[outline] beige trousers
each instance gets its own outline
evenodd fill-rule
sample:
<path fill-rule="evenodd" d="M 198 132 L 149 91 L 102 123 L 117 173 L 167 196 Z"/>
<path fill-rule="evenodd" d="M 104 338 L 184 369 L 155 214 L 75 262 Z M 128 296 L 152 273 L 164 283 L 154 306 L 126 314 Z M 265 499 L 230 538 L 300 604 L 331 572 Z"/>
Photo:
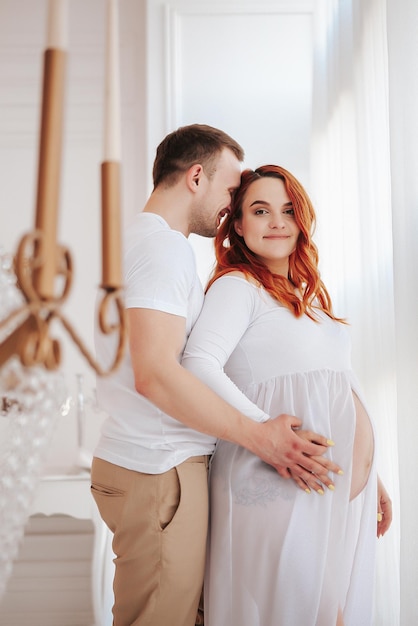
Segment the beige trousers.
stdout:
<path fill-rule="evenodd" d="M 115 563 L 113 621 L 114 626 L 195 626 L 198 606 L 203 584 L 208 518 L 208 491 L 207 474 L 209 456 L 193 457 L 176 467 L 162 474 L 145 474 L 123 468 L 97 458 L 93 459 L 91 478 L 92 482 L 91 490 L 101 516 L 114 535 L 112 545 L 115 556 Z"/>

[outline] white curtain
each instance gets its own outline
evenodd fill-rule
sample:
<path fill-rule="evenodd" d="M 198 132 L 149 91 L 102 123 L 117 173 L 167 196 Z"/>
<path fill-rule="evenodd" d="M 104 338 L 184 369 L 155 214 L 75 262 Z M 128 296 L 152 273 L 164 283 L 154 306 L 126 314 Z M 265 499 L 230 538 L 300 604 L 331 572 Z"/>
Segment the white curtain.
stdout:
<path fill-rule="evenodd" d="M 390 162 L 386 0 L 316 0 L 314 15 L 314 90 L 311 194 L 318 213 L 317 243 L 319 248 L 322 277 L 331 294 L 337 314 L 347 317 L 352 329 L 354 368 L 362 384 L 377 431 L 377 450 L 378 470 L 393 500 L 395 517 L 392 527 L 385 537 L 379 539 L 375 602 L 375 626 L 399 626 L 399 601 L 399 492 L 397 443 L 394 294 Z"/>

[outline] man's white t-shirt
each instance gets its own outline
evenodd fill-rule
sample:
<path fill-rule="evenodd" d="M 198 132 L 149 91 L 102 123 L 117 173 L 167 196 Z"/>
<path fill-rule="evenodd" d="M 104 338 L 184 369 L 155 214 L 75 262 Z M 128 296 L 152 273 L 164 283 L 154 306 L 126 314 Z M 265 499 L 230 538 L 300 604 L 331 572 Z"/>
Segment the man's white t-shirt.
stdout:
<path fill-rule="evenodd" d="M 97 379 L 97 393 L 98 405 L 109 414 L 103 425 L 100 439 L 93 455 L 125 468 L 146 473 L 162 473 L 193 456 L 213 453 L 216 438 L 193 430 L 167 415 L 136 391 L 129 350 L 127 349 L 121 365 L 115 373 L 108 377 Z M 172 230 L 163 218 L 153 213 L 139 213 L 127 231 L 124 246 L 125 289 L 124 298 L 126 308 L 148 308 L 184 317 L 186 321 L 185 343 L 193 325 L 200 313 L 203 301 L 203 290 L 197 273 L 194 252 L 186 237 L 180 232 Z M 111 362 L 115 355 L 116 339 L 109 336 L 104 336 L 96 327 L 95 334 L 96 357 L 103 366 Z"/>

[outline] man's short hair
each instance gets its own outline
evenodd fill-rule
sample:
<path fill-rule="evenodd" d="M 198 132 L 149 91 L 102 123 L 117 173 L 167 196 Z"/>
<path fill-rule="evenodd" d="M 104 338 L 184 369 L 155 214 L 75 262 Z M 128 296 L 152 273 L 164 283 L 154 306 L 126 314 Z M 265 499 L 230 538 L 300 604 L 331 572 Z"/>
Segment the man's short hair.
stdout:
<path fill-rule="evenodd" d="M 153 169 L 153 179 L 154 189 L 161 184 L 169 187 L 175 184 L 181 174 L 185 172 L 194 164 L 201 164 L 207 176 L 213 175 L 215 162 L 222 150 L 227 148 L 233 152 L 239 161 L 244 161 L 244 151 L 240 145 L 226 133 L 216 128 L 206 125 L 196 124 L 181 127 L 167 135 L 157 148 Z"/>

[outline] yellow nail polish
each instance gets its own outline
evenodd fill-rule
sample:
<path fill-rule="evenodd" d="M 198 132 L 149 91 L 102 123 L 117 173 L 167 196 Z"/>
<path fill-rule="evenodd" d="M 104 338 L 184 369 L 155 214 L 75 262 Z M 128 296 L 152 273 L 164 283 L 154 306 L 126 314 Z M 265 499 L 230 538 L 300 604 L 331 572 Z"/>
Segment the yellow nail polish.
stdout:
<path fill-rule="evenodd" d="M 335 442 L 330 439 L 327 439 L 327 445 L 330 446 L 334 446 L 335 444 Z"/>
<path fill-rule="evenodd" d="M 339 469 L 341 470 L 338 470 L 337 474 L 340 475 L 344 475 L 344 474 L 343 470 Z"/>
<path fill-rule="evenodd" d="M 383 517 L 381 513 L 378 513 L 377 516 L 377 521 L 380 522 L 382 521 Z"/>
<path fill-rule="evenodd" d="M 332 491 L 336 490 L 335 489 L 335 486 L 333 484 L 329 484 L 331 485 L 328 485 L 328 489 Z"/>
<path fill-rule="evenodd" d="M 317 492 L 319 495 L 324 495 L 324 491 L 322 489 L 318 489 Z"/>
<path fill-rule="evenodd" d="M 308 488 L 307 489 L 306 487 L 305 492 L 309 494 L 311 493 L 311 490 Z"/>

